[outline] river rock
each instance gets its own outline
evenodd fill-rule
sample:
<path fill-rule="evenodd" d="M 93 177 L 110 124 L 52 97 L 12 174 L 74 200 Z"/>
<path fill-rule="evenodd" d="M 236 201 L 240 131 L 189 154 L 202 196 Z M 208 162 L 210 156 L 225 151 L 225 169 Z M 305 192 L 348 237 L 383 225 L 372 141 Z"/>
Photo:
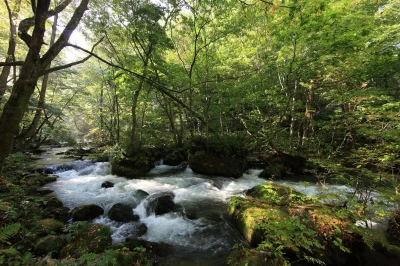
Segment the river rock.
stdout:
<path fill-rule="evenodd" d="M 147 227 L 144 223 L 140 223 L 137 227 L 136 229 L 137 233 L 137 236 L 140 237 L 147 233 L 148 228 Z"/>
<path fill-rule="evenodd" d="M 67 242 L 65 237 L 64 236 L 50 235 L 40 239 L 36 245 L 34 250 L 35 254 L 40 255 L 45 255 L 49 253 L 53 253 L 51 254 L 56 257 L 60 252 Z"/>
<path fill-rule="evenodd" d="M 235 158 L 223 156 L 220 156 L 212 154 L 208 154 L 203 151 L 197 151 L 194 155 L 190 155 L 188 163 L 193 172 L 207 175 L 211 175 L 238 178 L 242 176 L 245 170 L 246 161 L 240 158 Z"/>
<path fill-rule="evenodd" d="M 150 162 L 149 158 L 143 157 L 142 160 L 137 159 L 136 161 L 132 158 L 130 158 L 122 159 L 118 161 L 112 161 L 111 164 L 112 174 L 125 177 L 130 179 L 134 179 L 139 178 L 146 176 L 149 171 L 153 168 L 154 168 L 154 163 Z"/>
<path fill-rule="evenodd" d="M 156 193 L 151 195 L 147 197 L 147 203 L 145 204 L 146 208 L 146 211 L 147 215 L 155 214 L 156 215 L 161 215 L 170 212 L 174 210 L 175 204 L 173 200 L 175 196 L 173 193 L 169 192 L 162 192 L 160 193 Z"/>
<path fill-rule="evenodd" d="M 110 188 L 114 187 L 114 183 L 107 181 L 105 181 L 101 184 L 101 188 Z"/>
<path fill-rule="evenodd" d="M 46 208 L 58 208 L 63 207 L 63 204 L 57 197 L 51 196 L 47 198 L 45 196 L 46 201 L 45 204 Z"/>
<path fill-rule="evenodd" d="M 89 204 L 87 205 L 83 205 L 75 208 L 72 212 L 72 217 L 74 221 L 87 221 L 92 220 L 97 217 L 104 214 L 104 210 L 99 206 L 94 204 Z"/>
<path fill-rule="evenodd" d="M 120 203 L 116 203 L 118 204 L 113 205 L 109 211 L 108 213 L 108 217 L 112 220 L 120 222 L 126 222 L 137 221 L 139 220 L 139 216 L 133 214 L 132 207 Z"/>
<path fill-rule="evenodd" d="M 146 192 L 146 191 L 139 189 L 134 192 L 134 196 L 140 199 L 141 200 L 147 197 L 148 195 L 149 197 L 149 193 Z"/>

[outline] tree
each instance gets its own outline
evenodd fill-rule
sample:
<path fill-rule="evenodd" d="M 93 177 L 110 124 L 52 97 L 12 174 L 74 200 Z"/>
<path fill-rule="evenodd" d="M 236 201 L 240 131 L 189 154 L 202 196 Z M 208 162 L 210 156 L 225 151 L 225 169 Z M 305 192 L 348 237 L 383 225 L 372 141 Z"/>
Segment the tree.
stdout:
<path fill-rule="evenodd" d="M 5 160 L 12 150 L 14 137 L 18 134 L 18 128 L 29 102 L 31 96 L 40 77 L 51 72 L 69 67 L 78 63 L 78 62 L 73 63 L 48 69 L 51 63 L 64 48 L 68 45 L 68 41 L 72 33 L 77 27 L 87 8 L 89 0 L 82 0 L 75 11 L 59 37 L 51 47 L 41 56 L 41 50 L 44 44 L 44 37 L 46 30 L 46 23 L 47 19 L 64 10 L 72 1 L 66 0 L 52 10 L 49 10 L 51 0 L 44 0 L 36 2 L 32 0 L 32 10 L 35 16 L 21 21 L 19 27 L 19 36 L 25 43 L 28 47 L 28 53 L 24 61 L 17 64 L 21 65 L 19 76 L 13 86 L 11 95 L 4 108 L 0 118 L 0 154 L 0 172 L 2 171 Z M 28 30 L 33 27 L 32 35 L 28 34 Z"/>
<path fill-rule="evenodd" d="M 9 41 L 8 46 L 5 63 L 10 63 L 15 61 L 16 37 L 17 39 L 17 24 L 18 14 L 20 10 L 21 0 L 16 1 L 13 8 L 10 7 L 8 0 L 4 0 L 6 5 L 9 17 L 9 23 L 10 27 L 9 36 Z M 3 67 L 0 76 L 0 103 L 1 103 L 7 87 L 8 79 L 12 65 L 8 65 Z M 14 68 L 14 80 L 15 78 L 16 72 Z"/>

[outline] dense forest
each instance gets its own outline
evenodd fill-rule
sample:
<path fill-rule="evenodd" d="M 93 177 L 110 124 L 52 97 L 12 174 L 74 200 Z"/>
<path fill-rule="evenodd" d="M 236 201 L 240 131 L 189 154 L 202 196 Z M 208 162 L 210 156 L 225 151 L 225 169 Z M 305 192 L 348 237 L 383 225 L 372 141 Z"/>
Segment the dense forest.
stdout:
<path fill-rule="evenodd" d="M 239 178 L 249 167 L 264 169 L 260 176 L 267 179 L 289 179 L 298 182 L 309 181 L 322 187 L 335 183 L 349 186 L 352 192 L 345 196 L 331 192 L 319 196 L 336 208 L 325 225 L 313 229 L 302 227 L 292 205 L 311 205 L 316 203 L 282 187 L 258 187 L 250 190 L 248 199 L 232 198 L 230 202 L 230 214 L 244 233 L 250 230 L 243 213 L 257 205 L 285 206 L 291 214 L 274 229 L 263 220 L 260 230 L 276 237 L 264 237 L 254 245 L 254 236 L 246 237 L 251 247 L 237 246 L 227 261 L 232 265 L 278 265 L 302 263 L 329 265 L 346 264 L 339 259 L 342 253 L 354 253 L 353 246 L 357 234 L 369 248 L 380 247 L 400 256 L 400 226 L 399 202 L 400 176 L 400 2 L 396 0 L 186 0 L 115 0 L 111 1 L 67 0 L 3 0 L 0 4 L 0 190 L 10 196 L 0 200 L 1 247 L 10 252 L 0 251 L 0 261 L 7 259 L 10 265 L 21 259 L 21 264 L 32 264 L 31 249 L 16 248 L 13 244 L 33 238 L 27 233 L 31 228 L 20 221 L 25 218 L 10 215 L 16 197 L 28 197 L 30 192 L 25 187 L 43 185 L 42 181 L 27 181 L 16 173 L 29 158 L 47 145 L 71 146 L 79 153 L 90 147 L 99 160 L 109 160 L 113 174 L 130 178 L 144 177 L 154 166 L 154 161 L 164 159 L 164 163 L 181 166 L 184 160 L 195 173 Z M 344 231 L 348 221 L 353 220 L 389 220 L 392 239 L 366 231 Z M 130 259 L 144 265 L 149 261 L 136 246 L 130 250 L 125 247 L 102 256 L 104 265 L 114 265 L 110 256 L 123 266 Z M 98 257 L 76 257 L 74 263 L 99 263 Z M 329 259 L 311 251 L 330 249 Z M 72 233 L 82 232 L 87 224 L 78 224 Z M 310 217 L 324 216 L 314 208 Z M 316 235 L 321 236 L 321 242 L 312 239 Z M 330 231 L 324 227 L 333 224 L 334 228 Z M 385 200 L 375 199 L 376 192 Z M 271 212 L 260 215 L 274 217 Z"/>

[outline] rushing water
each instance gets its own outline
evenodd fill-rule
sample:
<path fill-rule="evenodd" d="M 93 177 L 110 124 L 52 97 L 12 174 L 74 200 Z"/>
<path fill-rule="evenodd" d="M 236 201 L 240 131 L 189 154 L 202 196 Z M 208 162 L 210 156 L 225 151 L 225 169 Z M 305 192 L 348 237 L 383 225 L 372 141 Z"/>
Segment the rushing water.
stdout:
<path fill-rule="evenodd" d="M 146 178 L 132 180 L 110 174 L 108 163 L 93 163 L 86 161 L 75 162 L 74 169 L 56 173 L 60 176 L 57 181 L 47 185 L 67 207 L 72 208 L 85 204 L 97 204 L 105 209 L 105 215 L 94 220 L 94 223 L 99 223 L 107 225 L 113 230 L 112 238 L 115 243 L 122 242 L 128 237 L 135 237 L 139 223 L 145 223 L 148 229 L 146 234 L 140 238 L 147 240 L 171 244 L 176 252 L 172 255 L 174 265 L 206 265 L 224 265 L 224 259 L 234 244 L 240 242 L 241 238 L 235 229 L 231 225 L 227 216 L 227 200 L 234 195 L 244 195 L 244 191 L 267 181 L 257 177 L 260 171 L 254 170 L 248 172 L 238 179 L 218 177 L 211 177 L 194 173 L 189 169 L 176 173 L 176 168 L 163 165 L 156 166 Z M 174 203 L 182 206 L 181 212 L 173 212 L 162 215 L 147 215 L 146 210 L 147 198 L 143 198 L 142 190 L 151 194 L 166 192 L 175 194 Z M 134 213 L 140 216 L 140 222 L 121 223 L 110 220 L 107 216 L 109 210 L 115 203 L 123 203 L 131 206 Z M 101 188 L 101 184 L 105 181 L 109 181 L 115 184 L 113 188 Z M 178 261 L 184 264 L 177 264 Z"/>
<path fill-rule="evenodd" d="M 54 169 L 68 169 L 57 172 L 59 177 L 57 181 L 47 185 L 67 207 L 72 208 L 86 204 L 96 204 L 104 208 L 106 214 L 92 221 L 110 226 L 114 243 L 123 242 L 129 237 L 137 237 L 140 223 L 144 223 L 148 229 L 146 234 L 140 237 L 145 240 L 170 244 L 174 247 L 174 252 L 159 265 L 224 265 L 226 257 L 233 245 L 242 241 L 241 237 L 230 223 L 227 213 L 227 202 L 231 196 L 243 196 L 248 189 L 268 181 L 258 177 L 260 170 L 249 170 L 242 177 L 237 179 L 220 177 L 212 177 L 194 173 L 189 169 L 178 171 L 178 168 L 164 165 L 158 165 L 150 172 L 148 177 L 140 179 L 129 179 L 112 175 L 108 163 L 93 163 L 89 161 L 77 161 L 67 167 L 54 167 Z M 178 211 L 160 215 L 148 214 L 148 207 L 150 199 L 160 193 L 174 193 L 174 203 L 182 207 Z M 140 222 L 123 223 L 110 220 L 107 215 L 110 208 L 117 203 L 122 203 L 131 206 L 134 213 L 140 216 Z M 319 188 L 314 185 L 304 185 L 293 182 L 278 182 L 292 187 L 309 196 L 314 196 L 323 188 Z M 346 186 L 329 186 L 329 191 L 350 191 Z M 116 184 L 111 188 L 101 188 L 101 185 L 105 180 Z M 148 192 L 149 196 L 144 196 L 143 191 Z"/>

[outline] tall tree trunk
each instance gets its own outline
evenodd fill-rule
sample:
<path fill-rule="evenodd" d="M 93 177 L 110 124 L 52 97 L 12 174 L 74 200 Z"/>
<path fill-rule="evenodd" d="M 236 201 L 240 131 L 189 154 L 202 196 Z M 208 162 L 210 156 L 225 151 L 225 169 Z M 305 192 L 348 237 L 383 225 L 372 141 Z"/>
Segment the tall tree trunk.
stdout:
<path fill-rule="evenodd" d="M 8 63 L 15 61 L 16 38 L 17 34 L 17 22 L 19 10 L 20 10 L 21 0 L 15 0 L 15 10 L 12 11 L 9 5 L 7 0 L 5 0 L 5 3 L 7 7 L 9 15 L 10 25 L 10 30 L 9 43 L 5 62 Z M 0 103 L 1 103 L 5 93 L 7 86 L 8 77 L 11 69 L 11 66 L 4 66 L 1 72 L 0 77 Z"/>
<path fill-rule="evenodd" d="M 293 146 L 295 131 L 295 120 L 296 122 L 295 115 L 295 108 L 297 89 L 297 80 L 295 80 L 295 83 L 292 97 L 290 109 L 291 116 L 290 131 L 290 150 L 294 149 L 293 148 Z"/>
<path fill-rule="evenodd" d="M 21 133 L 17 138 L 19 140 L 28 142 L 32 141 L 33 137 L 34 137 L 41 118 L 42 114 L 45 104 L 45 100 L 48 82 L 49 78 L 49 74 L 47 74 L 43 76 L 43 77 L 41 89 L 40 91 L 38 105 L 37 104 L 35 115 L 28 129 Z M 50 42 L 50 47 L 54 44 L 56 36 L 58 19 L 58 15 L 57 13 L 54 17 Z"/>
<path fill-rule="evenodd" d="M 139 86 L 135 91 L 132 98 L 131 118 L 131 122 L 132 124 L 130 138 L 129 151 L 129 155 L 133 155 L 135 151 L 136 137 L 137 119 L 137 115 L 136 113 L 137 109 L 137 105 L 140 92 L 140 90 L 143 84 L 143 80 L 141 80 Z"/>
<path fill-rule="evenodd" d="M 140 78 L 139 84 L 133 95 L 132 100 L 131 116 L 132 128 L 130 136 L 130 141 L 128 151 L 129 155 L 133 155 L 135 152 L 136 139 L 137 117 L 136 112 L 138 99 L 140 92 L 143 88 L 148 71 L 148 66 L 152 52 L 153 48 L 151 44 L 150 45 L 144 56 L 143 61 L 143 73 L 142 78 Z"/>
<path fill-rule="evenodd" d="M 307 91 L 306 104 L 306 109 L 305 113 L 303 129 L 302 146 L 305 147 L 309 144 L 309 140 L 311 136 L 312 128 L 313 108 L 312 109 L 313 96 L 313 92 L 314 80 L 311 80 L 311 83 Z"/>

